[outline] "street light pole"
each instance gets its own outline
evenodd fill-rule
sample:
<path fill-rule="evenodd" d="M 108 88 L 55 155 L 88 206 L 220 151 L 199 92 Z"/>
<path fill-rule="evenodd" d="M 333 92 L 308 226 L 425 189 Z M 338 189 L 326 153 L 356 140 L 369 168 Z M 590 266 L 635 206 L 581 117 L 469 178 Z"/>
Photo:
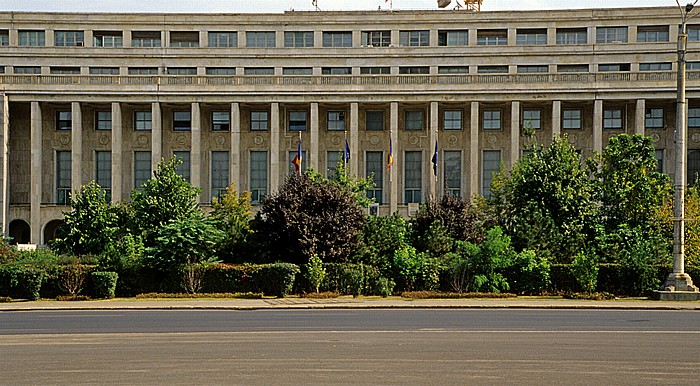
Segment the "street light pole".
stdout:
<path fill-rule="evenodd" d="M 698 1 L 687 4 L 683 9 L 678 0 L 676 0 L 681 14 L 682 22 L 679 28 L 678 43 L 677 98 L 676 133 L 675 137 L 676 143 L 675 152 L 676 160 L 675 164 L 674 201 L 674 231 L 673 254 L 674 261 L 673 272 L 668 276 L 662 292 L 689 292 L 698 293 L 698 288 L 692 284 L 692 279 L 685 273 L 684 266 L 685 253 L 684 249 L 685 235 L 685 207 L 684 203 L 686 180 L 687 148 L 686 150 L 687 126 L 686 83 L 686 61 L 685 57 L 687 49 L 687 21 L 699 14 L 690 15 Z"/>

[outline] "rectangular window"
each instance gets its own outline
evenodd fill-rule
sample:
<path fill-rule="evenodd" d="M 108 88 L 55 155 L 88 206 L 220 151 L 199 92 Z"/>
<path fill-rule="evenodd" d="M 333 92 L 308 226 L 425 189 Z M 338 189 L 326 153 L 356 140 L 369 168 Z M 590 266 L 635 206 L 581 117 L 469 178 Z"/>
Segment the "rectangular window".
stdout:
<path fill-rule="evenodd" d="M 540 109 L 523 109 L 522 114 L 522 120 L 523 128 L 526 128 L 538 130 L 542 129 L 542 115 Z"/>
<path fill-rule="evenodd" d="M 405 75 L 408 74 L 422 74 L 426 75 L 429 74 L 429 67 L 427 66 L 403 66 L 399 67 L 399 74 Z"/>
<path fill-rule="evenodd" d="M 56 111 L 56 130 L 72 130 L 72 111 Z"/>
<path fill-rule="evenodd" d="M 93 31 L 93 43 L 95 47 L 107 47 L 111 48 L 118 47 L 123 47 L 123 41 L 122 32 L 118 31 Z"/>
<path fill-rule="evenodd" d="M 95 130 L 112 130 L 112 111 L 95 111 Z"/>
<path fill-rule="evenodd" d="M 106 197 L 108 201 L 111 199 L 111 185 L 112 181 L 111 164 L 112 155 L 110 151 L 96 151 L 95 154 L 96 165 L 95 168 L 95 181 L 102 189 L 106 193 Z"/>
<path fill-rule="evenodd" d="M 0 30 L 0 46 L 9 46 L 9 31 L 7 30 Z"/>
<path fill-rule="evenodd" d="M 609 109 L 604 109 L 603 114 L 603 129 L 622 129 L 623 125 L 623 110 L 620 108 L 611 108 Z"/>
<path fill-rule="evenodd" d="M 645 114 L 645 128 L 650 128 L 655 129 L 664 128 L 664 108 L 647 108 Z"/>
<path fill-rule="evenodd" d="M 390 67 L 360 67 L 360 74 L 363 75 L 389 75 L 390 73 Z"/>
<path fill-rule="evenodd" d="M 215 197 L 219 197 L 226 194 L 226 189 L 229 184 L 229 151 L 212 151 L 211 156 L 211 197 L 212 201 Z"/>
<path fill-rule="evenodd" d="M 700 25 L 687 25 L 686 30 L 687 30 L 688 38 L 689 41 L 700 41 Z"/>
<path fill-rule="evenodd" d="M 128 70 L 128 74 L 131 75 L 158 75 L 158 68 L 156 67 L 129 67 Z"/>
<path fill-rule="evenodd" d="M 383 181 L 384 159 L 382 151 L 367 151 L 365 154 L 365 172 L 366 177 L 371 177 L 374 183 L 374 187 L 367 191 L 367 197 L 375 200 L 373 201 L 379 204 L 383 203 Z"/>
<path fill-rule="evenodd" d="M 599 64 L 598 67 L 598 71 L 601 72 L 617 72 L 630 71 L 630 64 L 626 63 L 627 64 Z"/>
<path fill-rule="evenodd" d="M 199 32 L 193 31 L 181 32 L 172 31 L 170 34 L 170 47 L 177 48 L 194 48 L 199 47 Z"/>
<path fill-rule="evenodd" d="M 491 198 L 491 184 L 493 179 L 493 175 L 500 171 L 501 156 L 501 152 L 498 150 L 484 150 L 482 158 L 482 183 L 481 187 L 482 191 L 482 195 L 487 198 Z"/>
<path fill-rule="evenodd" d="M 547 45 L 547 29 L 518 29 L 516 33 L 516 45 Z"/>
<path fill-rule="evenodd" d="M 462 130 L 462 110 L 445 110 L 443 113 L 444 130 Z"/>
<path fill-rule="evenodd" d="M 346 126 L 345 125 L 345 111 L 327 111 L 327 123 L 329 131 L 344 131 Z"/>
<path fill-rule="evenodd" d="M 628 27 L 596 27 L 596 35 L 597 43 L 628 43 Z"/>
<path fill-rule="evenodd" d="M 269 128 L 269 112 L 265 111 L 250 111 L 250 120 L 251 124 L 250 131 L 267 131 Z"/>
<path fill-rule="evenodd" d="M 490 46 L 508 45 L 507 39 L 508 35 L 508 30 L 477 30 L 477 45 Z"/>
<path fill-rule="evenodd" d="M 483 130 L 497 130 L 501 129 L 501 110 L 483 110 Z"/>
<path fill-rule="evenodd" d="M 399 35 L 400 39 L 399 46 L 429 46 L 429 30 L 416 30 L 414 31 L 400 31 Z"/>
<path fill-rule="evenodd" d="M 170 75 L 186 75 L 188 76 L 197 75 L 197 69 L 194 67 L 170 67 L 168 68 L 167 69 L 167 74 Z"/>
<path fill-rule="evenodd" d="M 84 31 L 54 31 L 54 46 L 84 46 Z"/>
<path fill-rule="evenodd" d="M 19 46 L 45 46 L 45 31 L 41 30 L 18 30 L 18 42 Z"/>
<path fill-rule="evenodd" d="M 143 184 L 148 181 L 151 177 L 151 151 L 134 151 L 134 189 L 140 190 Z"/>
<path fill-rule="evenodd" d="M 384 131 L 384 111 L 378 110 L 372 111 L 366 111 L 365 124 L 366 122 L 366 131 Z"/>
<path fill-rule="evenodd" d="M 282 74 L 285 75 L 290 76 L 294 75 L 301 76 L 308 76 L 313 75 L 313 71 L 312 67 L 284 67 L 282 70 Z"/>
<path fill-rule="evenodd" d="M 117 67 L 90 67 L 88 72 L 92 75 L 119 75 L 119 68 Z"/>
<path fill-rule="evenodd" d="M 293 150 L 295 151 L 289 151 L 288 154 L 288 175 L 290 175 L 296 172 L 296 168 L 294 164 L 292 162 L 297 155 L 297 150 Z M 307 169 L 307 162 L 306 151 L 302 151 L 302 162 L 299 169 L 303 171 Z"/>
<path fill-rule="evenodd" d="M 230 111 L 212 111 L 212 131 L 230 131 Z"/>
<path fill-rule="evenodd" d="M 351 67 L 323 67 L 322 70 L 322 75 L 351 75 Z"/>
<path fill-rule="evenodd" d="M 662 149 L 655 149 L 655 153 L 654 155 L 657 162 L 657 166 L 655 170 L 655 171 L 659 173 L 663 173 L 664 167 L 664 162 L 663 164 L 664 158 L 664 150 Z"/>
<path fill-rule="evenodd" d="M 423 110 L 405 110 L 404 115 L 405 123 L 404 121 L 405 130 L 423 130 Z"/>
<path fill-rule="evenodd" d="M 323 43 L 323 47 L 352 47 L 352 32 L 348 32 L 344 31 L 342 32 L 335 31 L 331 32 L 323 32 L 322 37 Z"/>
<path fill-rule="evenodd" d="M 449 30 L 447 31 L 438 31 L 438 46 L 468 46 L 468 30 Z"/>
<path fill-rule="evenodd" d="M 693 108 L 688 108 L 688 127 L 691 128 L 700 128 L 700 108 L 696 107 L 691 107 Z"/>
<path fill-rule="evenodd" d="M 14 66 L 13 69 L 14 74 L 41 74 L 41 67 L 37 66 Z"/>
<path fill-rule="evenodd" d="M 508 72 L 508 66 L 506 65 L 498 66 L 492 65 L 488 65 L 490 66 L 478 66 L 477 69 L 477 73 L 482 74 L 507 74 Z"/>
<path fill-rule="evenodd" d="M 461 176 L 462 172 L 461 157 L 461 151 L 445 151 L 443 156 L 444 160 L 444 193 L 457 197 L 461 196 Z"/>
<path fill-rule="evenodd" d="M 582 109 L 562 109 L 562 129 L 582 129 L 582 119 L 581 121 L 582 113 Z"/>
<path fill-rule="evenodd" d="M 208 34 L 208 46 L 211 48 L 233 48 L 238 46 L 238 39 L 237 32 L 214 32 L 210 31 Z"/>
<path fill-rule="evenodd" d="M 71 151 L 57 151 L 56 154 L 55 168 L 56 172 L 56 205 L 70 205 L 71 181 Z"/>
<path fill-rule="evenodd" d="M 297 48 L 314 47 L 314 31 L 288 31 L 284 33 L 285 47 L 290 48 Z"/>
<path fill-rule="evenodd" d="M 244 75 L 263 76 L 267 76 L 274 75 L 274 68 L 272 67 L 248 67 L 244 68 Z"/>
<path fill-rule="evenodd" d="M 661 63 L 640 63 L 639 66 L 639 70 L 642 71 L 670 71 L 672 68 L 672 64 L 669 62 L 663 62 Z"/>
<path fill-rule="evenodd" d="M 289 131 L 305 131 L 307 128 L 307 111 L 289 111 Z"/>
<path fill-rule="evenodd" d="M 246 34 L 246 47 L 251 48 L 275 48 L 275 31 L 247 31 Z"/>
<path fill-rule="evenodd" d="M 78 67 L 50 67 L 50 74 L 55 75 L 79 75 L 80 73 L 80 68 Z"/>
<path fill-rule="evenodd" d="M 583 65 L 557 65 L 557 72 L 562 73 L 585 73 L 589 72 L 589 65 L 585 64 L 581 64 Z"/>
<path fill-rule="evenodd" d="M 686 62 L 686 69 L 690 71 L 695 71 L 700 70 L 700 62 L 696 61 L 688 61 L 690 62 Z"/>
<path fill-rule="evenodd" d="M 334 180 L 336 179 L 336 172 L 338 164 L 343 161 L 343 151 L 326 151 L 326 178 Z"/>
<path fill-rule="evenodd" d="M 387 30 L 383 30 L 381 31 L 362 31 L 361 36 L 361 45 L 367 47 L 387 47 L 391 45 L 391 31 Z"/>
<path fill-rule="evenodd" d="M 132 42 L 131 46 L 135 48 L 154 48 L 161 47 L 161 31 L 132 31 Z"/>
<path fill-rule="evenodd" d="M 517 72 L 520 73 L 548 73 L 549 71 L 549 66 L 547 65 L 518 65 L 517 68 Z"/>
<path fill-rule="evenodd" d="M 560 45 L 583 44 L 587 44 L 587 28 L 558 28 L 556 32 L 556 44 Z"/>
<path fill-rule="evenodd" d="M 236 75 L 236 68 L 230 67 L 207 67 L 205 71 L 206 75 L 217 75 L 221 76 L 230 75 Z"/>
<path fill-rule="evenodd" d="M 191 131 L 191 111 L 173 111 L 173 131 Z"/>
<path fill-rule="evenodd" d="M 647 43 L 656 42 L 669 42 L 669 26 L 637 26 L 637 42 L 643 42 Z"/>
<path fill-rule="evenodd" d="M 176 173 L 184 178 L 188 182 L 190 182 L 191 169 L 190 156 L 190 151 L 174 151 L 173 156 L 183 161 L 176 168 Z"/>
<path fill-rule="evenodd" d="M 468 74 L 469 72 L 469 67 L 467 66 L 439 66 L 438 69 L 438 74 Z"/>
<path fill-rule="evenodd" d="M 406 151 L 404 154 L 405 158 L 404 163 L 405 170 L 404 171 L 404 190 L 405 192 L 404 203 L 420 203 L 422 200 L 422 151 Z"/>
<path fill-rule="evenodd" d="M 139 131 L 148 131 L 152 130 L 152 111 L 134 111 L 134 130 Z"/>
<path fill-rule="evenodd" d="M 689 186 L 695 186 L 700 180 L 700 150 L 695 149 L 688 151 L 687 160 L 687 180 Z"/>
<path fill-rule="evenodd" d="M 267 151 L 250 151 L 250 190 L 252 203 L 259 204 L 260 200 L 267 194 L 268 178 L 268 156 Z"/>

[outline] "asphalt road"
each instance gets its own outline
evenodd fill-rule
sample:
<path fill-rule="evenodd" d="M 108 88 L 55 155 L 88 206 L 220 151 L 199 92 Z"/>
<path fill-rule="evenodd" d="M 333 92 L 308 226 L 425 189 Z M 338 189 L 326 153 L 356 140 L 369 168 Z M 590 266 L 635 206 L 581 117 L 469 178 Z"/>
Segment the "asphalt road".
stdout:
<path fill-rule="evenodd" d="M 700 383 L 700 311 L 548 310 L 375 310 L 139 311 L 0 312 L 0 384 L 294 384 L 537 384 L 669 384 L 696 385 Z"/>

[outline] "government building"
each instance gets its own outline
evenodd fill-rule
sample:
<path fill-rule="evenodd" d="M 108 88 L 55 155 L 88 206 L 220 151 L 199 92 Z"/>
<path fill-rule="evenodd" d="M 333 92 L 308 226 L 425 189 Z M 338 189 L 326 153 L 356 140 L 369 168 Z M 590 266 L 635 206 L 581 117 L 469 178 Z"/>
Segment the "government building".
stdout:
<path fill-rule="evenodd" d="M 44 244 L 53 238 L 69 206 L 69 196 L 89 181 L 96 180 L 115 202 L 129 200 L 131 192 L 152 177 L 158 161 L 176 156 L 185 160 L 178 170 L 190 183 L 201 188 L 200 202 L 206 206 L 232 182 L 237 188 L 251 191 L 254 201 L 277 190 L 294 169 L 293 161 L 301 137 L 302 165 L 330 174 L 343 159 L 346 141 L 349 147 L 348 174 L 374 177 L 376 187 L 367 193 L 379 204 L 370 209 L 384 215 L 397 211 L 408 217 L 429 197 L 452 193 L 466 198 L 490 194 L 491 177 L 501 164 L 512 167 L 532 140 L 546 145 L 556 136 L 564 136 L 586 157 L 601 151 L 610 137 L 623 133 L 651 135 L 661 171 L 672 174 L 675 154 L 677 43 L 680 14 L 676 7 L 580 10 L 477 12 L 447 10 L 419 11 L 287 12 L 275 14 L 184 14 L 0 13 L 0 206 L 0 223 L 5 234 L 20 243 Z M 690 181 L 700 169 L 700 21 L 688 26 L 688 171 Z M 437 174 L 432 162 L 437 145 Z"/>

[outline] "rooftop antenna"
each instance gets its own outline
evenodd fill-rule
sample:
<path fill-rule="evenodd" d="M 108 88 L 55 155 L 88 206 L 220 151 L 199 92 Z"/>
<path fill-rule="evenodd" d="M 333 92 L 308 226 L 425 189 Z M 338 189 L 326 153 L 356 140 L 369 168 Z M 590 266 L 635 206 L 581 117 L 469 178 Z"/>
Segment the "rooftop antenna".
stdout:
<path fill-rule="evenodd" d="M 315 11 L 320 11 L 320 8 L 318 6 L 318 0 L 312 0 L 312 5 L 315 9 Z"/>
<path fill-rule="evenodd" d="M 466 10 L 476 12 L 480 11 L 480 8 L 484 0 L 455 0 L 454 10 L 463 9 L 466 7 Z M 437 4 L 439 8 L 446 8 L 451 4 L 452 0 L 437 0 Z"/>

